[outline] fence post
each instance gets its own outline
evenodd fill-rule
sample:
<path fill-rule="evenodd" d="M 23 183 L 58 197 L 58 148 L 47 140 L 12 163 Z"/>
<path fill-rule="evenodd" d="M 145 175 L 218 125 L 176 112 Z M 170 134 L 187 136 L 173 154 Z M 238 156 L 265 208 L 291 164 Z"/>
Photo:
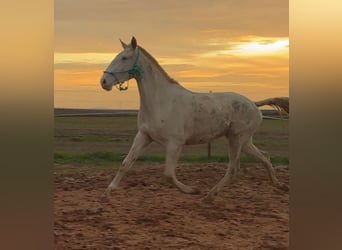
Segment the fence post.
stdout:
<path fill-rule="evenodd" d="M 212 158 L 211 157 L 211 142 L 208 142 L 207 147 L 207 151 L 208 159 Z M 212 93 L 211 89 L 209 92 L 210 93 Z"/>
<path fill-rule="evenodd" d="M 212 158 L 211 157 L 211 142 L 208 142 L 207 148 L 208 154 L 208 159 Z"/>

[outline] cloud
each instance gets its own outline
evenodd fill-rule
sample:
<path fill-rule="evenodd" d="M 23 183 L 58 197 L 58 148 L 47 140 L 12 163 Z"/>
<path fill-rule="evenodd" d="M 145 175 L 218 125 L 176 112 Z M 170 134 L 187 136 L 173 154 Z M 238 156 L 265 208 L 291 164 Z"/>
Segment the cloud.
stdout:
<path fill-rule="evenodd" d="M 244 35 L 267 36 L 288 36 L 288 1 L 278 0 L 261 0 L 257 1 L 251 0 L 244 1 L 224 0 L 207 1 L 183 0 L 168 1 L 150 0 L 141 1 L 135 0 L 126 1 L 122 0 L 111 1 L 105 0 L 55 0 L 55 26 L 56 50 L 60 52 L 83 51 L 94 52 L 98 51 L 107 52 L 117 49 L 120 44 L 115 44 L 118 38 L 128 40 L 133 34 L 148 49 L 154 49 L 157 53 L 162 52 L 174 54 L 175 51 L 180 53 L 198 48 L 197 43 L 203 44 L 204 42 L 226 40 Z M 172 47 L 178 47 L 178 50 Z"/>
<path fill-rule="evenodd" d="M 110 62 L 113 58 L 114 57 L 112 53 L 58 53 L 58 52 L 54 54 L 54 60 L 55 64 L 66 63 L 82 63 L 97 64 L 106 63 Z"/>
<path fill-rule="evenodd" d="M 288 37 L 269 37 L 245 36 L 237 37 L 233 39 L 216 41 L 211 41 L 207 43 L 206 49 L 201 49 L 204 52 L 196 53 L 197 56 L 205 58 L 224 56 L 259 56 L 261 55 L 288 56 L 289 42 Z"/>

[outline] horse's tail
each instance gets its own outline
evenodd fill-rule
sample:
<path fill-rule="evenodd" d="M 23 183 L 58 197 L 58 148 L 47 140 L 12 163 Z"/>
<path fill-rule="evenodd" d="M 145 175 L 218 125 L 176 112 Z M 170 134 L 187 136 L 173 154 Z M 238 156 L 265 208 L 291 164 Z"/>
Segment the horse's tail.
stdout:
<path fill-rule="evenodd" d="M 255 102 L 256 106 L 261 107 L 259 106 L 269 105 L 276 109 L 281 116 L 282 116 L 282 112 L 283 113 L 289 114 L 289 98 L 287 97 L 273 97 L 275 98 L 270 98 Z"/>

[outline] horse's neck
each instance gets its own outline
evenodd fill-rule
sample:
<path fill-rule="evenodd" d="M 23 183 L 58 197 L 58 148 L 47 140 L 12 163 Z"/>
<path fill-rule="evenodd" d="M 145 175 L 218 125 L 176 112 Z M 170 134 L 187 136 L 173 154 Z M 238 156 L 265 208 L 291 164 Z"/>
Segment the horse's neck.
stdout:
<path fill-rule="evenodd" d="M 165 103 L 169 100 L 175 98 L 173 94 L 175 89 L 179 89 L 179 91 L 188 91 L 177 84 L 172 82 L 168 76 L 162 71 L 160 67 L 147 56 L 143 54 L 142 59 L 142 64 L 143 72 L 141 77 L 138 81 L 138 86 L 140 98 L 140 111 L 146 113 L 154 113 L 161 108 L 160 102 L 162 101 Z"/>

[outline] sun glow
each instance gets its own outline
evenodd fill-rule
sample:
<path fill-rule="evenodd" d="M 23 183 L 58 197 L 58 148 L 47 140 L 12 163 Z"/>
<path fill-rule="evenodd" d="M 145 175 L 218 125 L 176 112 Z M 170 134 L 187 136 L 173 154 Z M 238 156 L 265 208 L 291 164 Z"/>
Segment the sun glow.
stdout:
<path fill-rule="evenodd" d="M 279 40 L 272 42 L 253 41 L 245 43 L 240 44 L 235 46 L 232 51 L 236 53 L 243 54 L 268 54 L 286 52 L 288 51 L 289 41 L 288 39 L 284 40 Z"/>
<path fill-rule="evenodd" d="M 213 50 L 210 50 L 199 55 L 201 57 L 215 57 L 224 55 L 239 56 L 252 56 L 275 55 L 277 56 L 282 55 L 287 55 L 289 48 L 289 42 L 288 37 L 258 37 L 249 36 L 245 37 L 241 37 L 235 40 L 237 41 L 225 42 L 211 42 L 206 45 L 212 46 Z M 214 49 L 219 48 L 221 49 Z"/>

